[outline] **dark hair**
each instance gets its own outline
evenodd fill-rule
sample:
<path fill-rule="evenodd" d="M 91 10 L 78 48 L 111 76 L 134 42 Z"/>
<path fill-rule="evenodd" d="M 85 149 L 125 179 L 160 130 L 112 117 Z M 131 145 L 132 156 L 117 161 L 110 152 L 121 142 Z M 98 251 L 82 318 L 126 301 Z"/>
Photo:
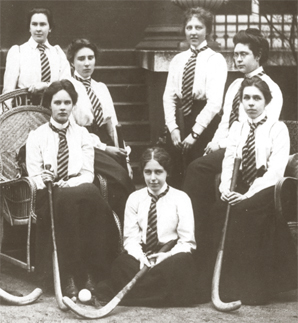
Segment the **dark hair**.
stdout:
<path fill-rule="evenodd" d="M 78 95 L 73 85 L 69 80 L 64 79 L 62 80 L 53 82 L 47 89 L 45 92 L 43 102 L 43 106 L 47 108 L 50 108 L 52 99 L 55 94 L 62 90 L 65 90 L 70 96 L 72 100 L 74 106 L 77 102 Z"/>
<path fill-rule="evenodd" d="M 191 8 L 185 11 L 184 16 L 183 30 L 185 30 L 185 28 L 189 20 L 191 20 L 192 17 L 196 17 L 199 20 L 205 25 L 206 29 L 206 35 L 208 36 L 211 34 L 212 30 L 213 16 L 211 12 L 207 10 L 200 7 L 196 8 Z"/>
<path fill-rule="evenodd" d="M 233 40 L 235 46 L 239 43 L 246 44 L 253 53 L 254 55 L 260 57 L 260 65 L 262 65 L 268 60 L 269 50 L 269 44 L 268 42 L 261 33 L 262 32 L 258 29 L 254 28 L 247 28 L 249 29 L 239 31 L 234 37 Z"/>
<path fill-rule="evenodd" d="M 74 62 L 74 58 L 76 54 L 80 49 L 85 48 L 89 48 L 94 52 L 95 58 L 96 60 L 98 55 L 98 50 L 96 45 L 88 40 L 89 39 L 85 39 L 81 38 L 83 39 L 74 39 L 68 47 L 67 52 L 67 57 L 70 63 L 72 63 Z"/>
<path fill-rule="evenodd" d="M 251 86 L 253 86 L 257 88 L 261 91 L 264 96 L 266 105 L 269 104 L 272 99 L 272 95 L 268 85 L 267 83 L 257 76 L 253 76 L 252 78 L 247 78 L 243 81 L 239 90 L 240 92 L 240 97 L 242 102 L 244 88 Z"/>
<path fill-rule="evenodd" d="M 30 29 L 31 19 L 34 14 L 43 14 L 47 17 L 50 28 L 51 29 L 55 28 L 54 27 L 54 23 L 53 16 L 50 10 L 45 8 L 35 8 L 31 10 L 30 10 L 27 17 L 27 25 Z"/>
<path fill-rule="evenodd" d="M 143 172 L 144 169 L 147 163 L 152 159 L 156 161 L 165 169 L 168 174 L 169 175 L 170 175 L 172 167 L 172 163 L 171 158 L 168 152 L 164 149 L 160 147 L 154 147 L 150 148 L 147 148 L 142 155 L 140 162 L 141 171 Z"/>

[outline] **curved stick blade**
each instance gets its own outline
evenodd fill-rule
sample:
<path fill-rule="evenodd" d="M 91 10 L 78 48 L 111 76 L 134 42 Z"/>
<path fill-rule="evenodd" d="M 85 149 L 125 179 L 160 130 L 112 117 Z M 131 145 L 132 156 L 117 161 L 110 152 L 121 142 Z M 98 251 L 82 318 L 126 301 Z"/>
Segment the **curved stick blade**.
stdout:
<path fill-rule="evenodd" d="M 8 303 L 12 305 L 25 305 L 33 303 L 42 295 L 43 291 L 39 288 L 37 288 L 29 294 L 25 296 L 19 297 L 21 296 L 15 296 L 8 293 L 0 288 L 0 298 L 4 300 Z"/>

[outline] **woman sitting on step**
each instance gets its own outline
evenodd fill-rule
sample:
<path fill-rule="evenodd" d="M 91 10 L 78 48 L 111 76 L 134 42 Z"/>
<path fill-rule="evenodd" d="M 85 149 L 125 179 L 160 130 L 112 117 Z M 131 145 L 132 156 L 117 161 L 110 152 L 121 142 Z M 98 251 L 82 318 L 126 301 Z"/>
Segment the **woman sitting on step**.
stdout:
<path fill-rule="evenodd" d="M 74 71 L 71 81 L 75 87 L 78 94 L 78 101 L 73 110 L 73 116 L 76 122 L 81 126 L 85 126 L 91 134 L 92 142 L 95 149 L 95 172 L 108 178 L 108 195 L 109 203 L 114 211 L 118 214 L 122 223 L 124 214 L 125 203 L 128 196 L 134 189 L 132 182 L 132 170 L 129 161 L 128 155 L 126 150 L 115 146 L 118 141 L 116 126 L 118 122 L 115 110 L 111 96 L 107 87 L 103 82 L 97 82 L 91 78 L 95 67 L 98 51 L 95 44 L 86 39 L 75 39 L 69 46 L 67 54 L 68 59 Z"/>

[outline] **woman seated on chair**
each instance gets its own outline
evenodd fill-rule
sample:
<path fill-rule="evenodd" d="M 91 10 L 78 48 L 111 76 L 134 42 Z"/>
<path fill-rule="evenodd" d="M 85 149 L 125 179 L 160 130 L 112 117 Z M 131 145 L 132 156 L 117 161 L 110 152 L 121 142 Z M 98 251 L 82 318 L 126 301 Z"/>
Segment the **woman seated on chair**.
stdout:
<path fill-rule="evenodd" d="M 47 274 L 48 267 L 47 265 L 51 258 L 52 242 L 48 195 L 46 187 L 46 182 L 53 181 L 53 204 L 55 223 L 55 230 L 59 261 L 61 270 L 64 295 L 71 297 L 76 296 L 79 288 L 86 288 L 93 291 L 94 280 L 106 278 L 110 265 L 117 252 L 119 238 L 117 228 L 114 222 L 112 212 L 109 206 L 102 197 L 97 187 L 93 184 L 94 176 L 94 151 L 88 131 L 74 122 L 70 116 L 77 99 L 77 94 L 70 80 L 60 80 L 52 83 L 45 92 L 44 105 L 52 110 L 51 121 L 30 132 L 26 146 L 27 152 L 26 162 L 29 175 L 34 181 L 37 187 L 36 203 L 37 225 L 36 248 L 36 267 L 39 274 Z M 46 170 L 45 165 L 51 165 L 51 170 Z"/>
<path fill-rule="evenodd" d="M 67 54 L 70 63 L 74 71 L 71 81 L 75 87 L 78 94 L 78 101 L 73 110 L 73 115 L 75 120 L 79 125 L 87 128 L 91 134 L 95 151 L 95 173 L 103 175 L 108 178 L 108 195 L 109 203 L 120 218 L 121 222 L 123 221 L 125 203 L 128 196 L 134 189 L 131 179 L 132 177 L 132 172 L 126 150 L 116 147 L 118 143 L 116 128 L 118 122 L 113 102 L 108 89 L 106 85 L 101 82 L 97 82 L 91 78 L 94 70 L 98 52 L 96 45 L 85 39 L 75 39 L 69 46 Z"/>
<path fill-rule="evenodd" d="M 276 217 L 274 205 L 274 193 L 275 185 L 283 175 L 289 158 L 289 135 L 286 125 L 282 122 L 267 118 L 265 108 L 272 98 L 270 90 L 266 82 L 262 81 L 257 75 L 243 81 L 240 90 L 240 97 L 248 120 L 241 123 L 237 121 L 232 125 L 228 141 L 228 145 L 223 162 L 220 188 L 221 200 L 217 202 L 211 210 L 216 244 L 213 246 L 218 248 L 218 243 L 225 218 L 227 203 L 231 204 L 231 209 L 226 240 L 220 287 L 220 296 L 223 301 L 241 300 L 243 304 L 262 304 L 269 300 L 275 293 L 296 289 L 297 279 L 297 262 L 295 245 L 286 222 L 282 219 Z M 235 191 L 230 192 L 230 186 L 235 156 L 243 157 Z"/>
<path fill-rule="evenodd" d="M 49 9 L 39 8 L 33 8 L 28 14 L 28 21 L 27 26 L 31 35 L 30 40 L 20 46 L 16 45 L 10 48 L 7 55 L 6 66 L 4 77 L 4 81 L 3 94 L 16 89 L 28 87 L 28 91 L 32 93 L 38 93 L 46 89 L 51 82 L 70 77 L 70 67 L 65 55 L 61 48 L 57 45 L 53 46 L 49 44 L 48 37 L 53 28 L 53 16 Z"/>
<path fill-rule="evenodd" d="M 169 155 L 164 149 L 155 147 L 146 149 L 141 159 L 141 167 L 147 187 L 134 192 L 129 196 L 126 206 L 124 224 L 124 246 L 125 252 L 116 259 L 112 267 L 111 280 L 100 282 L 96 289 L 96 295 L 99 300 L 106 301 L 114 297 L 144 266 L 151 267 L 150 271 L 144 276 L 122 301 L 122 305 L 153 306 L 182 306 L 196 303 L 199 296 L 196 281 L 197 273 L 191 253 L 196 247 L 194 236 L 194 223 L 192 207 L 189 197 L 183 192 L 167 185 L 167 179 L 170 173 L 171 165 L 171 160 Z M 160 248 L 173 240 L 177 240 L 175 245 L 163 252 L 159 252 Z"/>

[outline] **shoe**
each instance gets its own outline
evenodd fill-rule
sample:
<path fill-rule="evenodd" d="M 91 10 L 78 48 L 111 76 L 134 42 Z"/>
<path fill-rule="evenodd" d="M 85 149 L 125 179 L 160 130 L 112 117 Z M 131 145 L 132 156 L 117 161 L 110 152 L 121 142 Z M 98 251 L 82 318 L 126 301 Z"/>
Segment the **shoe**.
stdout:
<path fill-rule="evenodd" d="M 89 290 L 93 295 L 95 291 L 95 288 L 96 284 L 92 275 L 88 273 L 86 275 L 86 281 L 84 285 L 84 288 Z"/>
<path fill-rule="evenodd" d="M 63 294 L 64 296 L 68 296 L 70 299 L 75 298 L 77 298 L 79 292 L 77 286 L 75 285 L 75 281 L 73 276 L 68 276 L 65 281 L 65 286 L 63 290 Z"/>

